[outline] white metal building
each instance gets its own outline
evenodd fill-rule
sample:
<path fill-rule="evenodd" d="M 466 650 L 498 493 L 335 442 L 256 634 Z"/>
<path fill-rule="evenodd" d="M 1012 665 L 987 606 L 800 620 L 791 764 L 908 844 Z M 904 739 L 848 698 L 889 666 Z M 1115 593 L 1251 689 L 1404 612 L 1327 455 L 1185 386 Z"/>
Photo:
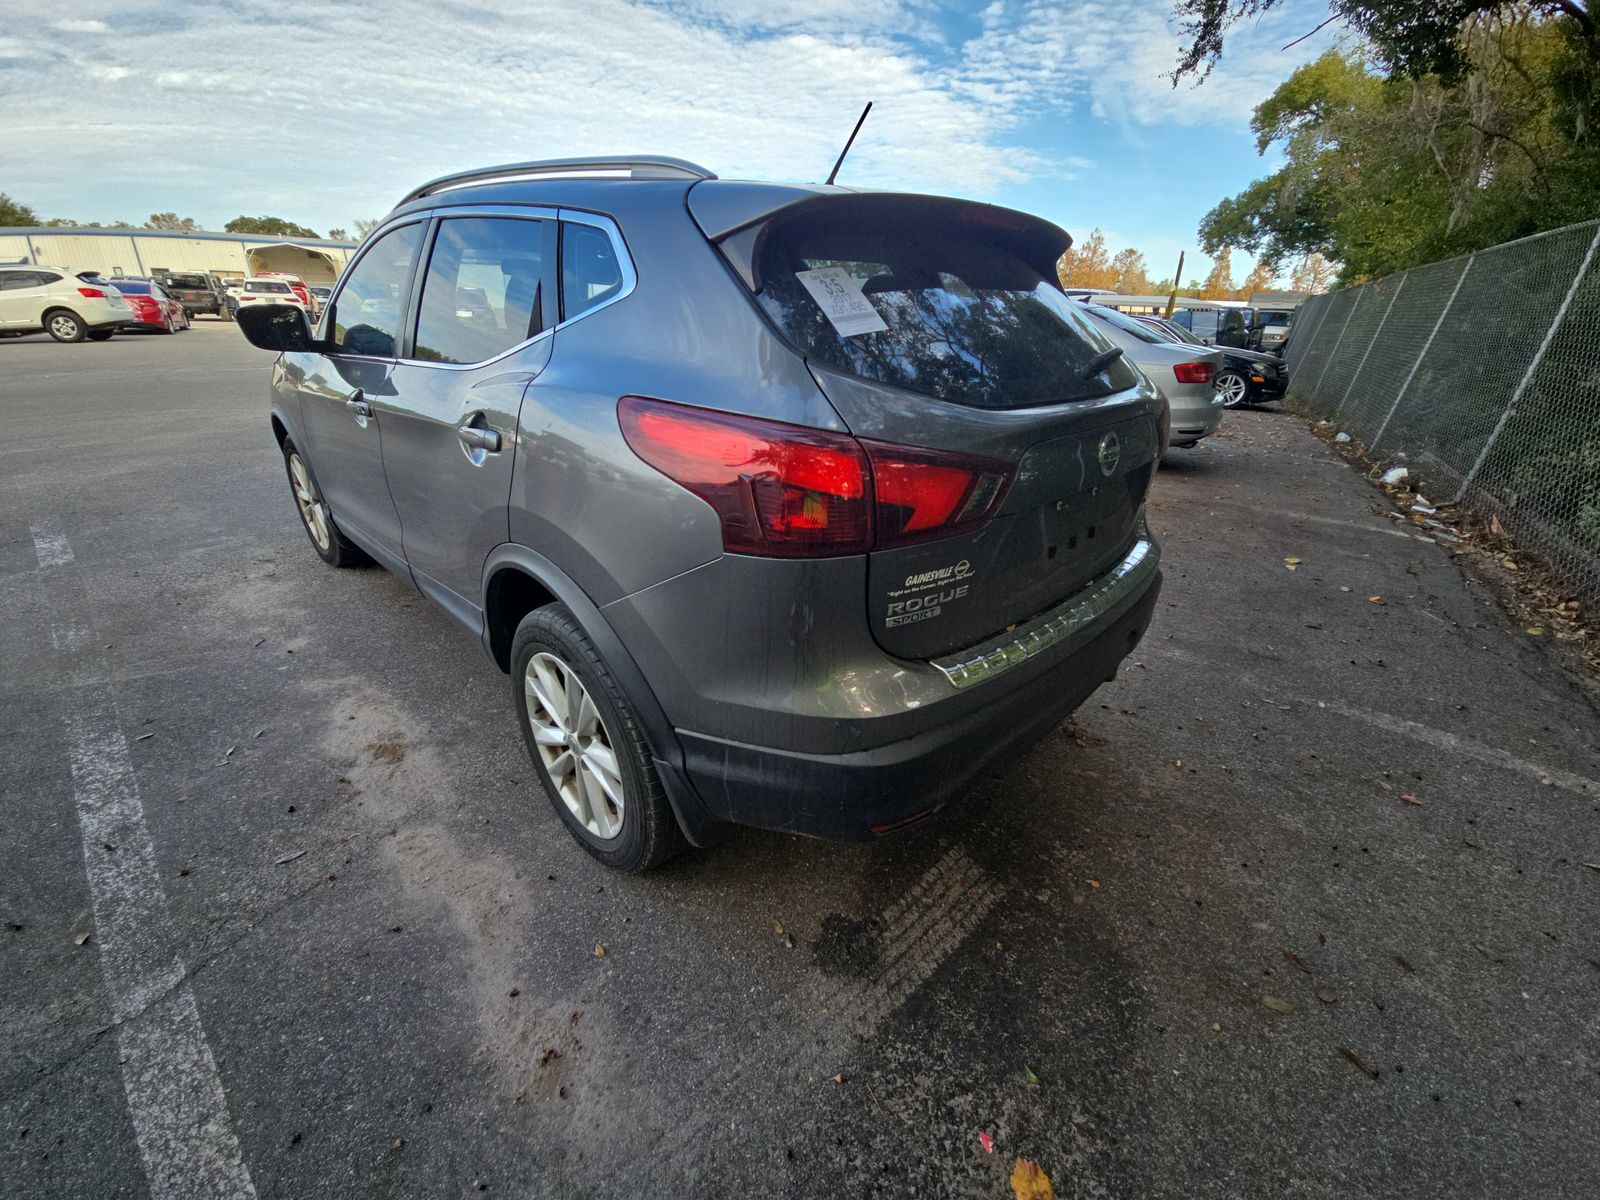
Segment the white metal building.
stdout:
<path fill-rule="evenodd" d="M 222 233 L 182 233 L 143 230 L 35 227 L 31 228 L 0 228 L 0 263 L 29 262 L 77 271 L 96 270 L 105 274 L 152 275 L 164 272 L 205 272 L 241 277 L 254 271 L 269 270 L 299 274 L 309 282 L 333 283 L 358 243 L 320 239 L 287 239 L 277 236 Z"/>

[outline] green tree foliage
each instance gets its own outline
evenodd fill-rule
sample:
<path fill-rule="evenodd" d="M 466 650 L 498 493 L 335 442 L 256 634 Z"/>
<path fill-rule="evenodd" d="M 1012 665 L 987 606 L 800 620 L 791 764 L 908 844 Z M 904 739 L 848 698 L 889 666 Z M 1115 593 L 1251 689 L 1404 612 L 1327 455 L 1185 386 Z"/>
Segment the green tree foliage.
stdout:
<path fill-rule="evenodd" d="M 38 217 L 31 207 L 14 200 L 5 193 L 0 193 L 0 227 L 16 227 L 35 226 L 39 224 Z"/>
<path fill-rule="evenodd" d="M 174 212 L 152 213 L 144 227 L 149 230 L 183 232 L 197 232 L 200 228 L 193 218 L 187 217 L 180 217 Z"/>
<path fill-rule="evenodd" d="M 336 227 L 329 230 L 327 235 L 329 240 L 342 241 L 349 240 L 349 234 L 344 228 Z"/>
<path fill-rule="evenodd" d="M 224 230 L 230 232 L 316 239 L 320 236 L 314 230 L 278 217 L 268 216 L 257 217 L 239 216 L 225 224 Z"/>
<path fill-rule="evenodd" d="M 1570 20 L 1540 17 L 1531 10 L 1473 18 L 1459 33 L 1462 64 L 1460 75 L 1383 78 L 1364 60 L 1333 51 L 1294 72 L 1256 111 L 1251 122 L 1262 154 L 1276 147 L 1286 160 L 1279 170 L 1216 206 L 1200 224 L 1200 240 L 1209 254 L 1228 244 L 1245 248 L 1275 263 L 1316 253 L 1342 265 L 1342 280 L 1374 276 L 1600 215 L 1600 133 L 1591 119 L 1596 80 Z"/>
<path fill-rule="evenodd" d="M 1331 15 L 1322 25 L 1338 22 L 1358 34 L 1371 46 L 1376 62 L 1391 76 L 1417 77 L 1432 74 L 1452 83 L 1471 65 L 1460 36 L 1463 26 L 1500 19 L 1527 17 L 1561 19 L 1592 64 L 1600 55 L 1596 23 L 1583 0 L 1330 0 Z M 1174 11 L 1188 40 L 1172 77 L 1175 83 L 1192 74 L 1204 79 L 1223 52 L 1226 33 L 1239 22 L 1253 22 L 1264 13 L 1283 6 L 1287 0 L 1174 0 Z"/>

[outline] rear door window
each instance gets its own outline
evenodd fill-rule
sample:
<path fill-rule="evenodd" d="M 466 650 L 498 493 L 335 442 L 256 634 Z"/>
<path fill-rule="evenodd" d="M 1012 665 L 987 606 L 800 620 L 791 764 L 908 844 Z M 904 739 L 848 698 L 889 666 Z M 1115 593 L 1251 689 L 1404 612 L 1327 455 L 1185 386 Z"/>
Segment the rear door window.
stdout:
<path fill-rule="evenodd" d="M 554 234 L 552 221 L 534 219 L 467 217 L 441 220 L 429 262 L 421 298 L 414 356 L 417 360 L 459 364 L 477 363 L 490 359 L 539 334 L 552 323 L 552 304 L 547 285 Z"/>
<path fill-rule="evenodd" d="M 960 216 L 946 210 L 925 219 L 903 211 L 834 216 L 820 205 L 818 211 L 777 218 L 762 234 L 755 252 L 756 298 L 769 317 L 801 353 L 822 363 L 869 379 L 971 407 L 1007 410 L 1097 397 L 1134 383 L 1131 370 L 1114 362 L 1083 378 L 1084 371 L 1111 346 L 1062 290 L 1035 247 L 1025 255 L 1020 231 L 1000 225 L 982 208 Z"/>
<path fill-rule="evenodd" d="M 377 357 L 393 357 L 397 352 L 410 282 L 422 241 L 424 224 L 414 223 L 395 228 L 378 239 L 359 260 L 346 277 L 333 306 L 333 317 L 329 324 L 332 345 L 346 353 Z"/>
<path fill-rule="evenodd" d="M 1217 313 L 1213 310 L 1189 310 L 1190 321 L 1189 327 L 1196 336 L 1203 339 L 1216 337 L 1218 327 Z"/>

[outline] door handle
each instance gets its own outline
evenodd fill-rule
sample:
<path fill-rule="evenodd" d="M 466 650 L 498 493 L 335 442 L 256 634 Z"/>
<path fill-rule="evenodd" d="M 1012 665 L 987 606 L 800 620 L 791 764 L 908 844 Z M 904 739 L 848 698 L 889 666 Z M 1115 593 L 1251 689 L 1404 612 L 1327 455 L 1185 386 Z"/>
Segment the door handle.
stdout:
<path fill-rule="evenodd" d="M 462 444 L 470 449 L 482 450 L 488 453 L 498 453 L 502 448 L 502 438 L 500 432 L 491 428 L 466 426 L 458 428 L 458 437 Z"/>
<path fill-rule="evenodd" d="M 369 418 L 374 414 L 371 405 L 364 397 L 364 392 L 358 388 L 350 397 L 345 400 L 346 407 L 352 410 L 355 415 L 360 418 Z"/>

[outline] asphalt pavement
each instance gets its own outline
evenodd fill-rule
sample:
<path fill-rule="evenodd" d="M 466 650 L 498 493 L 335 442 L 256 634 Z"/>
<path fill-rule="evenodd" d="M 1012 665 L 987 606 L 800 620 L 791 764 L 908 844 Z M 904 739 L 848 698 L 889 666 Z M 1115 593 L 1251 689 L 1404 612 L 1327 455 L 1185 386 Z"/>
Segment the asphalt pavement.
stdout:
<path fill-rule="evenodd" d="M 8 1197 L 1006 1196 L 1018 1156 L 1038 1162 L 1061 1197 L 1592 1197 L 1600 1174 L 1600 725 L 1592 692 L 1507 617 L 1447 553 L 1375 511 L 1380 496 L 1286 412 L 1230 412 L 1217 438 L 1169 458 L 1151 502 L 1168 578 L 1151 636 L 1073 721 L 934 819 L 871 844 L 840 845 L 748 831 L 642 878 L 611 876 L 577 850 L 538 791 L 514 724 L 507 680 L 408 584 L 378 569 L 334 571 L 317 560 L 300 528 L 266 419 L 267 356 L 219 321 L 184 333 L 78 345 L 0 339 L 0 1193 Z"/>

